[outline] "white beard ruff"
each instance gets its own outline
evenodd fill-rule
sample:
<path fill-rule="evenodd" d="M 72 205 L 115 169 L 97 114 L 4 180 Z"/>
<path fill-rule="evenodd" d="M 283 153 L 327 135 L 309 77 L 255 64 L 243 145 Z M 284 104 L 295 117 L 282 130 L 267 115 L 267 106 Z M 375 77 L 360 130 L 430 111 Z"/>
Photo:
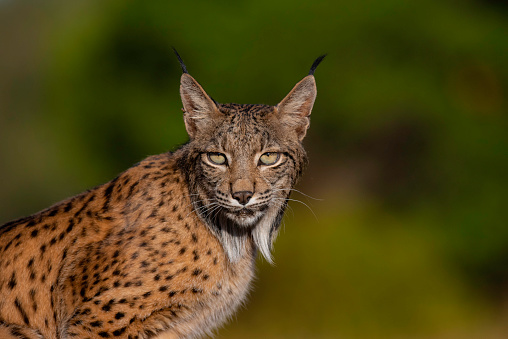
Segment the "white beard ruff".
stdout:
<path fill-rule="evenodd" d="M 278 232 L 278 225 L 273 225 L 279 221 L 277 217 L 280 212 L 281 206 L 272 205 L 268 210 L 255 224 L 248 228 L 237 224 L 233 221 L 227 218 L 222 218 L 219 220 L 220 228 L 212 227 L 219 239 L 230 262 L 235 263 L 239 261 L 246 253 L 248 244 L 249 237 L 251 237 L 256 247 L 268 263 L 273 264 L 273 258 L 271 252 L 272 246 Z"/>

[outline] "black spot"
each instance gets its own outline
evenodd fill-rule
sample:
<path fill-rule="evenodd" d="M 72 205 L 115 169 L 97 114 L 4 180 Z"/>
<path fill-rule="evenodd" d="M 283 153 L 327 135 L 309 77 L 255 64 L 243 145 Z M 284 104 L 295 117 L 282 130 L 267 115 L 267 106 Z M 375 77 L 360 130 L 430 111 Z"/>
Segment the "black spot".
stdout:
<path fill-rule="evenodd" d="M 172 291 L 169 293 L 169 297 L 172 297 L 178 293 L 176 291 Z"/>
<path fill-rule="evenodd" d="M 72 208 L 72 202 L 68 202 L 65 207 L 64 210 L 64 212 L 69 212 Z"/>
<path fill-rule="evenodd" d="M 95 199 L 95 194 L 92 194 L 79 210 L 74 214 L 74 217 L 76 217 L 80 215 L 88 206 L 89 203 Z"/>
<path fill-rule="evenodd" d="M 126 315 L 124 314 L 125 313 L 119 312 L 115 314 L 115 319 L 120 319 L 124 317 Z"/>
<path fill-rule="evenodd" d="M 11 240 L 10 242 L 8 242 L 4 249 L 4 251 L 8 251 L 6 250 L 11 246 L 12 242 Z M 5 227 L 4 225 L 3 227 Z"/>
<path fill-rule="evenodd" d="M 196 234 L 192 233 L 192 240 L 195 244 L 196 243 L 198 242 L 198 238 Z"/>
<path fill-rule="evenodd" d="M 22 317 L 25 324 L 28 326 L 30 325 L 28 316 L 26 312 L 22 306 L 17 297 L 15 300 L 15 305 L 18 311 Z"/>
<path fill-rule="evenodd" d="M 113 335 L 116 336 L 120 336 L 125 332 L 126 328 L 127 327 L 123 327 L 123 328 L 113 331 Z"/>
<path fill-rule="evenodd" d="M 138 182 L 136 182 L 132 184 L 129 189 L 128 196 L 126 197 L 130 197 L 132 194 L 134 190 L 138 184 Z"/>
<path fill-rule="evenodd" d="M 73 219 L 70 219 L 69 222 L 69 224 L 66 230 L 67 233 L 70 233 L 73 229 L 75 223 Z"/>
<path fill-rule="evenodd" d="M 111 310 L 111 306 L 108 304 L 107 304 L 103 306 L 102 307 L 101 309 L 106 312 L 109 312 Z"/>
<path fill-rule="evenodd" d="M 15 272 L 13 272 L 9 281 L 8 284 L 9 289 L 14 289 L 14 288 L 17 284 L 16 275 L 15 277 Z"/>
<path fill-rule="evenodd" d="M 21 329 L 14 327 L 13 326 L 10 330 L 10 334 L 15 337 L 18 338 L 27 338 L 21 331 Z"/>
<path fill-rule="evenodd" d="M 110 182 L 104 192 L 104 196 L 105 200 L 104 204 L 102 208 L 103 211 L 107 211 L 109 209 L 110 199 L 111 201 L 111 196 L 117 180 L 118 180 L 118 177 L 117 177 Z"/>
<path fill-rule="evenodd" d="M 75 326 L 80 325 L 84 322 L 81 320 L 73 320 L 71 323 L 72 326 Z"/>
<path fill-rule="evenodd" d="M 184 254 L 186 250 L 186 247 L 182 247 L 179 252 L 180 255 Z"/>
<path fill-rule="evenodd" d="M 38 233 L 38 232 L 37 228 L 35 231 L 34 229 L 31 233 L 31 237 L 33 238 L 37 237 Z"/>
<path fill-rule="evenodd" d="M 108 332 L 107 332 L 101 331 L 103 332 L 99 332 L 98 335 L 105 338 L 109 338 L 110 336 Z"/>
<path fill-rule="evenodd" d="M 95 322 L 91 322 L 90 325 L 93 327 L 102 327 L 103 323 L 102 321 L 93 321 Z"/>
<path fill-rule="evenodd" d="M 143 294 L 143 298 L 148 298 L 151 294 L 151 292 L 147 292 Z"/>
<path fill-rule="evenodd" d="M 199 275 L 202 271 L 201 269 L 197 269 L 196 267 L 192 273 L 193 276 L 195 276 Z"/>
<path fill-rule="evenodd" d="M 193 260 L 196 261 L 200 258 L 200 257 L 197 252 L 197 250 L 193 250 L 193 256 L 194 254 Z"/>
<path fill-rule="evenodd" d="M 164 292 L 167 291 L 168 287 L 166 286 L 161 286 L 159 289 L 160 292 Z"/>

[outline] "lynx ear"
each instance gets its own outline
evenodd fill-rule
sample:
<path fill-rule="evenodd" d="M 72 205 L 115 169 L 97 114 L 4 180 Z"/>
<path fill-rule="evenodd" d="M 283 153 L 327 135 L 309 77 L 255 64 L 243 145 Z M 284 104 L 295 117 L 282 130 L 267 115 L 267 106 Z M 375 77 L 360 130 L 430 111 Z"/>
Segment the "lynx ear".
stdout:
<path fill-rule="evenodd" d="M 184 111 L 184 119 L 187 132 L 190 138 L 193 139 L 198 131 L 208 125 L 209 126 L 211 121 L 220 114 L 215 103 L 207 94 L 195 79 L 187 73 L 183 73 L 181 77 L 180 93 Z"/>
<path fill-rule="evenodd" d="M 314 75 L 308 75 L 299 82 L 295 86 L 290 92 L 277 106 L 277 110 L 279 118 L 282 123 L 295 131 L 300 141 L 304 138 L 310 123 L 310 116 L 316 96 L 317 90 Z"/>

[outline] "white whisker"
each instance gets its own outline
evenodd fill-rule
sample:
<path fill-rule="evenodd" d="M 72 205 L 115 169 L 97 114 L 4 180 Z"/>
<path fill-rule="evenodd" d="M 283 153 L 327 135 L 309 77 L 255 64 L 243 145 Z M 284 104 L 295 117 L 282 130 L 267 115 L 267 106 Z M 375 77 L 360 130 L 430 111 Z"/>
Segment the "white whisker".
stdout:
<path fill-rule="evenodd" d="M 284 198 L 277 198 L 275 197 L 271 199 L 278 200 L 292 201 L 300 203 L 307 207 L 312 213 L 317 221 L 319 222 L 319 220 L 314 212 L 310 206 L 305 203 L 301 201 L 296 199 Z"/>
<path fill-rule="evenodd" d="M 294 191 L 303 195 L 308 198 L 319 201 L 324 201 L 324 199 L 316 198 L 313 197 L 304 193 L 303 192 L 296 189 L 290 188 L 286 188 L 288 189 L 273 189 L 273 191 Z"/>

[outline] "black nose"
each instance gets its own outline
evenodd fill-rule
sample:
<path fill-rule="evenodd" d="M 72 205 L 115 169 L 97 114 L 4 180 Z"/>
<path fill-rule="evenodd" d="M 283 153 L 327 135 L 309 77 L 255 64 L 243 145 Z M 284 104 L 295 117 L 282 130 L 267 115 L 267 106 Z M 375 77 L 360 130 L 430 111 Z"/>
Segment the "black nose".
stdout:
<path fill-rule="evenodd" d="M 240 191 L 232 194 L 233 198 L 239 202 L 240 204 L 245 205 L 248 203 L 251 198 L 253 194 L 253 192 L 249 191 Z"/>

